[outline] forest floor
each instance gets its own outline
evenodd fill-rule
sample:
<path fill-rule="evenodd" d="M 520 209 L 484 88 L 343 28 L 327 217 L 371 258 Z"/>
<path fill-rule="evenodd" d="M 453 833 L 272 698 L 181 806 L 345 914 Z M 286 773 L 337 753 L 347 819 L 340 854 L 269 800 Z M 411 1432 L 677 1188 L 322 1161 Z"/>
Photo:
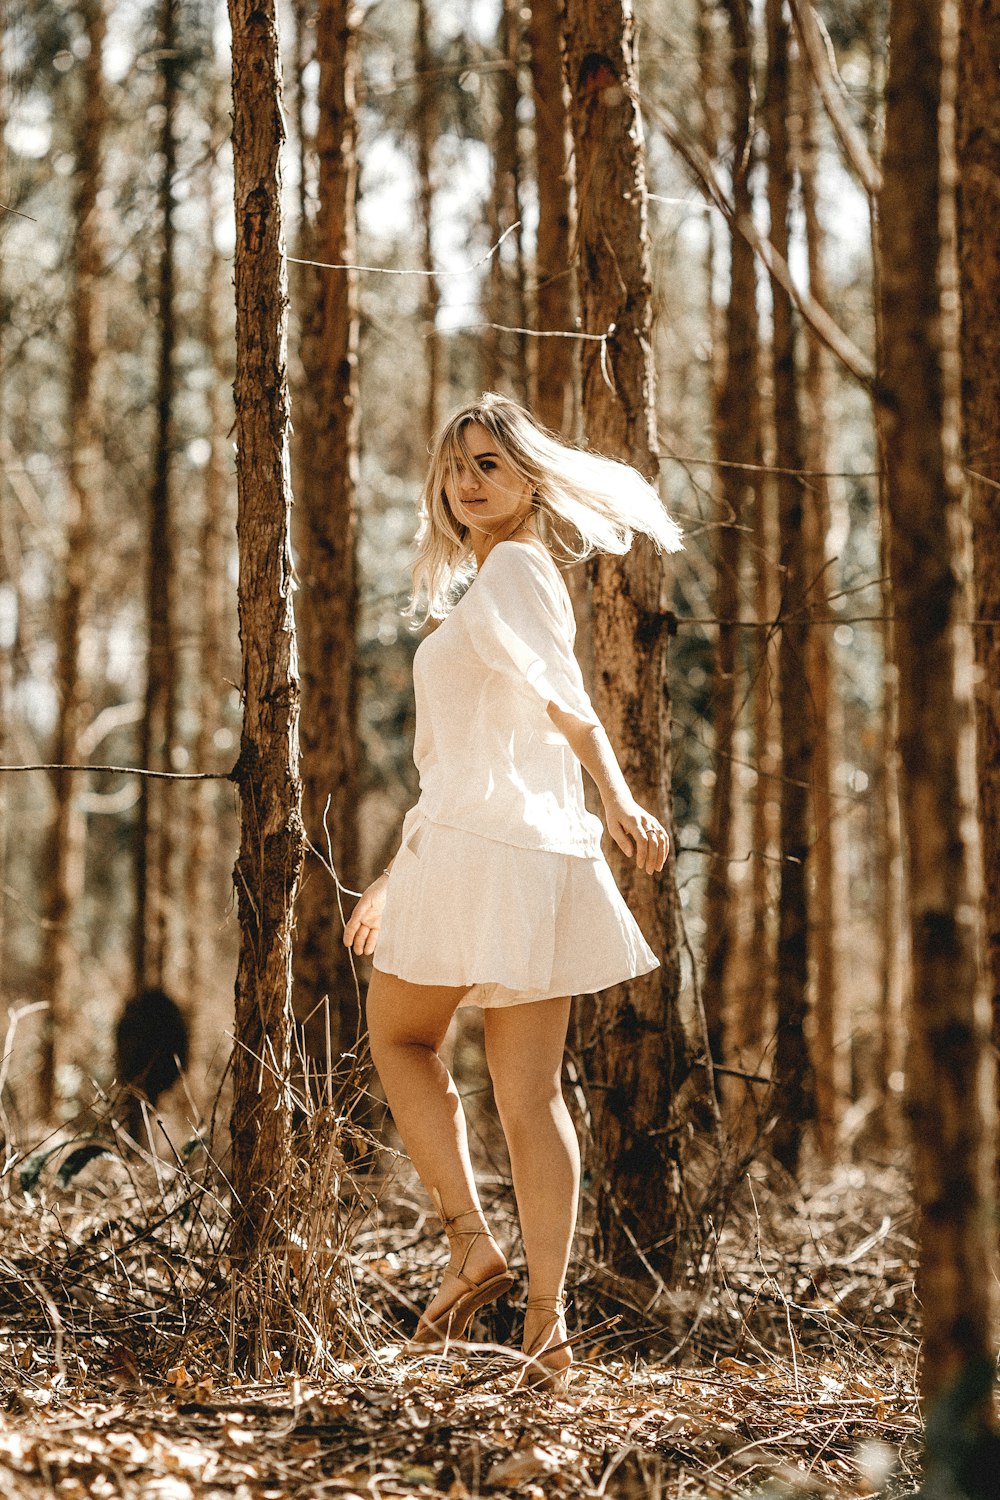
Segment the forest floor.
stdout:
<path fill-rule="evenodd" d="M 913 1492 L 919 1430 L 913 1379 L 917 1345 L 911 1205 L 904 1177 L 894 1164 L 842 1167 L 821 1186 L 804 1193 L 756 1161 L 729 1195 L 724 1222 L 709 1237 L 683 1288 L 614 1279 L 583 1258 L 574 1267 L 570 1323 L 577 1361 L 570 1388 L 559 1396 L 514 1390 L 518 1308 L 500 1305 L 474 1332 L 484 1342 L 418 1358 L 403 1354 L 401 1341 L 441 1272 L 440 1227 L 402 1193 L 351 1223 L 338 1257 L 341 1315 L 310 1374 L 292 1373 L 298 1361 L 275 1351 L 266 1379 L 239 1380 L 225 1372 L 234 1334 L 223 1243 L 225 1211 L 204 1173 L 198 1179 L 183 1162 L 132 1164 L 66 1141 L 49 1156 L 9 1154 L 0 1186 L 0 1497 L 148 1497 L 152 1500 L 282 1500 L 286 1497 L 464 1496 L 599 1497 L 855 1496 Z M 511 1208 L 498 1182 L 493 1207 L 501 1220 Z"/>

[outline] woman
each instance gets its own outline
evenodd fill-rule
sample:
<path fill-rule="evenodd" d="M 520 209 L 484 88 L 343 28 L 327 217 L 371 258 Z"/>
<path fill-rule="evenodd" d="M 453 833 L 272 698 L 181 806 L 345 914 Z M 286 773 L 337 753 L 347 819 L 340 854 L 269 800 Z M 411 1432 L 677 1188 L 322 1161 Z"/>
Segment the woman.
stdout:
<path fill-rule="evenodd" d="M 569 596 L 550 548 L 576 559 L 598 551 L 623 554 L 638 530 L 669 552 L 681 541 L 653 489 L 632 468 L 562 444 L 508 398 L 489 393 L 451 418 L 437 442 L 423 491 L 409 617 L 426 593 L 426 613 L 444 623 L 422 641 L 414 657 L 416 716 L 414 759 L 420 774 L 420 799 L 404 820 L 400 849 L 384 873 L 363 893 L 345 928 L 344 943 L 375 958 L 366 1007 L 372 1055 L 401 1138 L 442 1219 L 453 1253 L 441 1286 L 419 1321 L 415 1347 L 461 1337 L 476 1310 L 508 1290 L 514 1282 L 480 1205 L 470 1161 L 465 1120 L 453 1080 L 438 1054 L 459 1005 L 482 1006 L 487 1060 L 509 1152 L 529 1277 L 524 1343 L 533 1383 L 562 1385 L 571 1359 L 564 1322 L 563 1291 L 575 1221 L 579 1180 L 579 1148 L 560 1086 L 571 994 L 590 994 L 659 966 L 614 883 L 601 849 L 602 822 L 585 810 L 581 764 L 598 786 L 609 836 L 648 875 L 663 869 L 668 837 L 658 818 L 635 802 L 587 694 L 572 647 L 575 629 Z M 455 606 L 448 601 L 452 583 L 473 579 Z"/>

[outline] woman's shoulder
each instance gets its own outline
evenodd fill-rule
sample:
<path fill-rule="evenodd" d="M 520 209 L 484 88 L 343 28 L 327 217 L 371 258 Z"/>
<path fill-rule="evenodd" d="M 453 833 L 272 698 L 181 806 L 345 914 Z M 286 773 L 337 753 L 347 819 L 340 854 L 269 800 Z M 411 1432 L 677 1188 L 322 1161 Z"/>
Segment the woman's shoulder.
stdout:
<path fill-rule="evenodd" d="M 543 575 L 549 579 L 562 577 L 550 551 L 540 539 L 529 541 L 517 541 L 508 539 L 494 544 L 479 570 L 480 575 L 489 564 L 491 572 L 514 571 L 524 574 Z"/>
<path fill-rule="evenodd" d="M 484 560 L 477 576 L 483 576 L 485 583 L 484 596 L 491 598 L 506 613 L 521 608 L 535 614 L 540 606 L 544 613 L 572 621 L 573 609 L 566 582 L 552 554 L 541 540 L 526 542 L 507 539 L 496 544 Z"/>

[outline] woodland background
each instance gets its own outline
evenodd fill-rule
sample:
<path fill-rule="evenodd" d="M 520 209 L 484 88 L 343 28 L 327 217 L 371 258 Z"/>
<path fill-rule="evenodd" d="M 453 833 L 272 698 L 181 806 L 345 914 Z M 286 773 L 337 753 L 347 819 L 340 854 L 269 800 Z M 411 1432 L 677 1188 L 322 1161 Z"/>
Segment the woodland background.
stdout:
<path fill-rule="evenodd" d="M 926 1401 L 956 1401 L 974 1451 L 991 1429 L 994 1092 L 988 994 L 999 995 L 997 604 L 998 27 L 994 4 L 872 3 L 605 3 L 292 0 L 271 11 L 199 0 L 25 0 L 4 10 L 0 86 L 0 765 L 0 813 L 5 1258 L 3 1358 L 65 1376 L 67 1340 L 96 1374 L 202 1370 L 202 1406 L 221 1370 L 331 1378 L 331 1348 L 363 1359 L 423 1297 L 435 1256 L 363 1057 L 364 962 L 351 967 L 338 913 L 393 854 L 403 813 L 416 801 L 410 662 L 419 637 L 400 619 L 428 441 L 447 412 L 485 388 L 511 392 L 554 428 L 656 475 L 686 548 L 666 565 L 643 550 L 569 570 L 583 671 L 637 796 L 670 820 L 675 856 L 655 883 L 609 858 L 663 970 L 579 1007 L 566 1070 L 588 1160 L 577 1282 L 598 1369 L 641 1350 L 660 1372 L 688 1359 L 735 1364 L 733 1379 L 801 1405 L 809 1349 L 848 1404 L 851 1367 L 872 1407 L 899 1451 L 913 1411 L 914 1267 L 922 1250 Z M 142 1265 L 140 1303 L 95 1353 L 70 1261 L 96 1234 L 132 1266 L 135 1222 L 199 1206 L 201 1249 L 169 1228 L 170 1276 Z M 474 1022 L 460 1026 L 454 1064 L 500 1210 L 505 1169 Z M 872 1485 L 846 1416 L 818 1471 L 833 1487 Z M 881 1253 L 860 1300 L 834 1272 Z M 743 1277 L 736 1343 L 718 1287 Z M 783 1364 L 741 1365 L 747 1336 Z M 223 1303 L 247 1318 L 215 1348 Z M 205 1207 L 222 1180 L 235 1194 L 220 1218 Z M 120 1091 L 143 1073 L 152 1111 Z M 57 1255 L 47 1216 L 76 1227 Z M 774 1300 L 792 1235 L 798 1270 Z M 29 1310 L 18 1288 L 33 1277 L 46 1289 Z M 640 1453 L 674 1452 L 662 1431 Z M 644 1456 L 629 1481 L 649 1493 Z"/>

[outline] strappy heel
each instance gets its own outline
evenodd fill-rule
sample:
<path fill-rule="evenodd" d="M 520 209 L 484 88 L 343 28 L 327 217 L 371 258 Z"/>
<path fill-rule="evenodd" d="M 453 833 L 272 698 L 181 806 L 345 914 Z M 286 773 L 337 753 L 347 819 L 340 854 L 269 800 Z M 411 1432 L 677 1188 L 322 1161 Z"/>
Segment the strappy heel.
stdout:
<path fill-rule="evenodd" d="M 550 1315 L 540 1334 L 524 1352 L 525 1360 L 514 1388 L 542 1390 L 555 1393 L 565 1391 L 568 1385 L 572 1361 L 568 1339 L 553 1336 L 565 1314 L 566 1308 L 565 1298 L 561 1294 L 557 1297 L 528 1300 L 525 1311 L 537 1310 L 545 1311 Z M 549 1329 L 549 1322 L 557 1326 Z"/>
<path fill-rule="evenodd" d="M 407 1348 L 410 1352 L 427 1350 L 462 1338 L 475 1313 L 510 1290 L 515 1278 L 506 1270 L 477 1283 L 464 1273 L 468 1258 L 478 1239 L 491 1234 L 479 1209 L 468 1209 L 450 1218 L 444 1216 L 439 1195 L 435 1192 L 434 1197 L 445 1232 L 468 1237 L 469 1241 L 458 1269 L 447 1272 L 467 1287 L 433 1321 L 422 1315 Z M 455 1228 L 457 1221 L 474 1214 L 482 1227 L 464 1230 Z"/>

